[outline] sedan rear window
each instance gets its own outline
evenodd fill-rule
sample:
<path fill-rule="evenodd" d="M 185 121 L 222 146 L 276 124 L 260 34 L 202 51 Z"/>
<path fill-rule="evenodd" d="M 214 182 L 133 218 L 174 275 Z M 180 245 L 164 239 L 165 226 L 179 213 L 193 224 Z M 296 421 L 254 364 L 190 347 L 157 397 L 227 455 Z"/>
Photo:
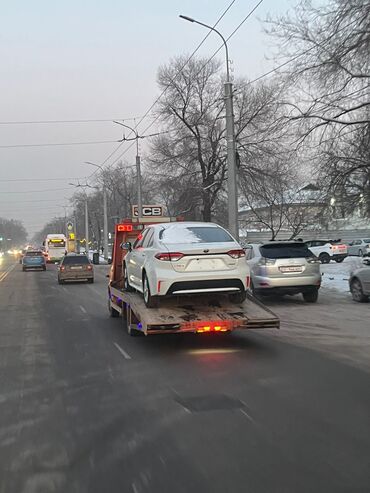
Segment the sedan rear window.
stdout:
<path fill-rule="evenodd" d="M 63 265 L 85 265 L 90 263 L 87 257 L 82 255 L 80 256 L 65 256 L 62 261 Z"/>
<path fill-rule="evenodd" d="M 298 258 L 306 258 L 314 256 L 311 252 L 304 243 L 289 243 L 291 244 L 276 245 L 272 244 L 264 245 L 260 247 L 260 252 L 263 257 L 273 259 Z"/>
<path fill-rule="evenodd" d="M 25 254 L 25 256 L 43 256 L 43 253 L 40 251 L 27 251 Z"/>
<path fill-rule="evenodd" d="M 188 227 L 172 227 L 164 229 L 160 232 L 160 239 L 166 243 L 177 244 L 184 243 L 191 244 L 208 243 L 231 242 L 235 240 L 224 230 L 218 227 L 196 226 L 190 226 Z"/>

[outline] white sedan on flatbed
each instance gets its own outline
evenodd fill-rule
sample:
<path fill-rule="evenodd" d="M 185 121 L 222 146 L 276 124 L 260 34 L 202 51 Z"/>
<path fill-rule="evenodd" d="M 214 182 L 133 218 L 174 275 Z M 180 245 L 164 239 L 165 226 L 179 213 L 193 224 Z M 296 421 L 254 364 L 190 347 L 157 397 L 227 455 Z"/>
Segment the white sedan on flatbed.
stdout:
<path fill-rule="evenodd" d="M 237 241 L 224 229 L 215 223 L 189 222 L 174 222 L 149 225 L 139 236 L 133 245 L 126 243 L 120 246 L 128 251 L 123 262 L 123 272 L 126 290 L 135 289 L 143 294 L 144 300 L 147 307 L 157 307 L 159 297 L 178 295 L 190 295 L 217 293 L 228 293 L 231 301 L 239 304 L 245 300 L 250 281 L 249 267 L 246 262 L 244 251 Z"/>

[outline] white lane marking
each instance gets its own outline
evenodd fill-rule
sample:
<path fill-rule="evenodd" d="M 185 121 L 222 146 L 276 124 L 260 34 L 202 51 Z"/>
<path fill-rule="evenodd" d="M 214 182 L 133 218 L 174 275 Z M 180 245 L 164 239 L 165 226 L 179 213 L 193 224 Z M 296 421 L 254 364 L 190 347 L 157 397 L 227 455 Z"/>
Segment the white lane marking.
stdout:
<path fill-rule="evenodd" d="M 131 356 L 123 349 L 116 343 L 114 341 L 114 345 L 123 356 L 126 359 L 131 359 Z"/>
<path fill-rule="evenodd" d="M 13 264 L 15 265 L 12 265 L 8 268 L 7 269 L 4 273 L 0 275 L 0 282 L 2 282 L 10 273 L 15 267 L 17 265 Z"/>
<path fill-rule="evenodd" d="M 81 305 L 79 305 L 79 307 L 84 314 L 87 314 L 87 310 Z"/>
<path fill-rule="evenodd" d="M 254 425 L 255 423 L 255 422 L 251 416 L 243 409 L 240 409 L 240 412 L 247 417 L 247 419 L 253 423 Z"/>

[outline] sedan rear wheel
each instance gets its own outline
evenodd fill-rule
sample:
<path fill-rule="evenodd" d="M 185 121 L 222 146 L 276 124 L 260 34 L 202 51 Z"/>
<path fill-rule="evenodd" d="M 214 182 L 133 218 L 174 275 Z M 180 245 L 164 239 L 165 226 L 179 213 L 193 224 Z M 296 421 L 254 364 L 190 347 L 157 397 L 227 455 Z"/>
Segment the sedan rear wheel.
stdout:
<path fill-rule="evenodd" d="M 157 308 L 158 306 L 158 297 L 154 296 L 151 295 L 149 283 L 146 273 L 144 271 L 143 278 L 143 296 L 145 304 L 148 308 Z"/>
<path fill-rule="evenodd" d="M 363 255 L 363 253 L 362 249 L 359 249 L 358 254 L 361 258 Z"/>
<path fill-rule="evenodd" d="M 361 283 L 358 278 L 351 280 L 350 289 L 353 300 L 357 302 L 366 302 L 370 299 L 369 298 L 368 296 L 364 295 Z"/>
<path fill-rule="evenodd" d="M 133 290 L 133 289 L 130 285 L 128 281 L 128 275 L 126 265 L 124 264 L 123 272 L 124 282 L 124 290 L 127 292 L 132 292 Z"/>

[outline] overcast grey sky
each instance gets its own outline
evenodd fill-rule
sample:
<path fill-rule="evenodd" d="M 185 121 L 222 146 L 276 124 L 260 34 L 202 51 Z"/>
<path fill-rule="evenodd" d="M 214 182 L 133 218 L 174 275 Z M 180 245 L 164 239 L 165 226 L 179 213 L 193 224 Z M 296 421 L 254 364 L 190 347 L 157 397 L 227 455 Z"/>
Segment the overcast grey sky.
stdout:
<path fill-rule="evenodd" d="M 157 96 L 156 78 L 157 68 L 174 56 L 186 53 L 190 54 L 207 33 L 202 27 L 180 20 L 177 15 L 184 14 L 210 24 L 214 24 L 232 0 L 143 0 L 139 2 L 123 0 L 67 0 L 60 2 L 49 0 L 13 0 L 2 3 L 0 44 L 0 216 L 22 220 L 31 236 L 54 216 L 64 214 L 62 207 L 74 191 L 68 184 L 73 178 L 86 176 L 94 170 L 83 161 L 101 162 L 117 147 L 115 143 L 68 146 L 3 148 L 12 145 L 118 140 L 121 136 L 120 128 L 110 122 L 57 124 L 4 124 L 3 122 L 46 120 L 118 119 L 139 117 L 145 113 Z M 264 34 L 260 21 L 269 13 L 273 15 L 283 13 L 296 4 L 296 0 L 265 0 L 229 42 L 230 56 L 233 62 L 235 76 L 255 77 L 274 67 L 272 39 Z M 218 27 L 227 37 L 256 4 L 257 0 L 236 0 Z M 219 37 L 211 35 L 198 52 L 200 56 L 211 56 L 220 44 Z M 108 164 L 129 146 L 126 142 Z M 143 130 L 151 121 L 147 118 L 139 129 Z M 133 154 L 127 151 L 125 159 L 132 160 Z"/>

